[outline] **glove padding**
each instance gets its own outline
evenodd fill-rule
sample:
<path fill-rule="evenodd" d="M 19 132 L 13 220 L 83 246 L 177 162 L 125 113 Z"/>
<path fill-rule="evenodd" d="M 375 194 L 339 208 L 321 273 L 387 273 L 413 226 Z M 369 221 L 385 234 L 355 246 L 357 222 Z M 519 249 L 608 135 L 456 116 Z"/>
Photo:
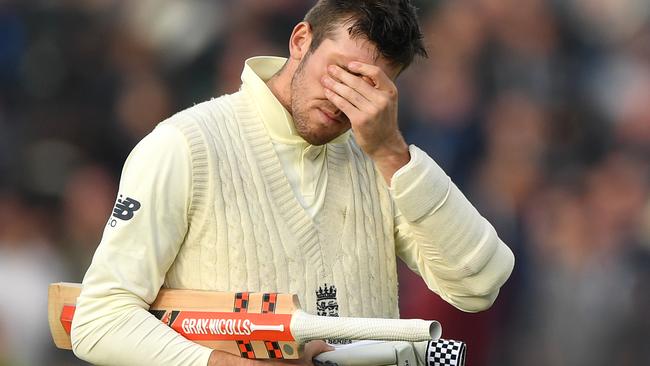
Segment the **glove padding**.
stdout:
<path fill-rule="evenodd" d="M 416 351 L 415 353 L 418 358 L 418 365 L 431 366 L 465 366 L 466 350 L 466 344 L 463 342 L 454 340 L 438 339 L 437 341 L 421 342 L 412 343 Z"/>
<path fill-rule="evenodd" d="M 413 342 L 400 342 L 361 341 L 349 345 L 341 346 L 332 351 L 322 353 L 315 357 L 314 364 L 318 366 L 386 366 L 390 365 L 403 366 L 464 366 L 466 349 L 465 343 L 457 341 L 440 339 L 437 341 Z"/>

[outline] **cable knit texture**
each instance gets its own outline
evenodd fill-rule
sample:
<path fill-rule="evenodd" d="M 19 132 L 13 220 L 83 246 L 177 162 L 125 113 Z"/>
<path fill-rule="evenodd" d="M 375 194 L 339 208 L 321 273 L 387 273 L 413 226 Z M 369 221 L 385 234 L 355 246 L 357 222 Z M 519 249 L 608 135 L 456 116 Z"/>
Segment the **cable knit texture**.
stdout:
<path fill-rule="evenodd" d="M 321 209 L 309 213 L 296 197 L 255 101 L 245 90 L 191 107 L 164 121 L 136 146 L 125 163 L 118 195 L 142 203 L 129 219 L 110 218 L 83 284 L 71 330 L 72 350 L 81 358 L 95 364 L 130 365 L 207 365 L 211 350 L 183 338 L 146 311 L 162 287 L 226 291 L 287 292 L 297 294 L 304 310 L 316 315 L 317 289 L 326 284 L 337 288 L 338 313 L 342 316 L 398 317 L 396 255 L 421 276 L 430 289 L 455 306 L 466 311 L 479 311 L 490 307 L 512 270 L 515 261 L 511 251 L 498 237 L 493 227 L 479 214 L 433 160 L 416 146 L 410 146 L 411 161 L 393 175 L 390 190 L 373 164 L 351 137 L 333 141 L 324 146 L 327 178 Z"/>
<path fill-rule="evenodd" d="M 325 283 L 337 286 L 340 316 L 397 317 L 397 285 L 393 227 L 394 214 L 388 189 L 372 163 L 351 139 L 339 144 L 329 144 L 326 151 L 329 179 L 324 207 L 312 221 L 295 197 L 259 115 L 244 91 L 202 104 L 187 111 L 190 118 L 170 119 L 164 123 L 176 126 L 182 131 L 190 147 L 192 166 L 192 193 L 189 231 L 177 257 L 167 274 L 164 286 L 174 288 L 192 288 L 223 291 L 273 291 L 297 293 L 304 310 L 316 313 L 316 290 Z"/>

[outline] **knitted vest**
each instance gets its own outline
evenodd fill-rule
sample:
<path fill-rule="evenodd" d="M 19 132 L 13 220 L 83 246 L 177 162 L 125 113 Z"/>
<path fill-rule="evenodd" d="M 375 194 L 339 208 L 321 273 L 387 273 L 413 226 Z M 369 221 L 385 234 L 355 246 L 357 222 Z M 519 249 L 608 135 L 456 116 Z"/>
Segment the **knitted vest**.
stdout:
<path fill-rule="evenodd" d="M 324 207 L 313 220 L 303 208 L 294 194 L 257 109 L 244 91 L 193 106 L 164 122 L 172 124 L 183 132 L 190 150 L 192 173 L 192 194 L 189 212 L 189 228 L 184 242 L 166 277 L 165 287 L 241 292 L 287 292 L 297 294 L 304 310 L 316 314 L 318 301 L 328 300 L 329 309 L 342 316 L 398 317 L 396 265 L 393 226 L 394 210 L 388 189 L 372 163 L 351 138 L 345 143 L 326 145 L 328 180 Z M 332 299 L 332 287 L 336 288 L 336 298 Z"/>

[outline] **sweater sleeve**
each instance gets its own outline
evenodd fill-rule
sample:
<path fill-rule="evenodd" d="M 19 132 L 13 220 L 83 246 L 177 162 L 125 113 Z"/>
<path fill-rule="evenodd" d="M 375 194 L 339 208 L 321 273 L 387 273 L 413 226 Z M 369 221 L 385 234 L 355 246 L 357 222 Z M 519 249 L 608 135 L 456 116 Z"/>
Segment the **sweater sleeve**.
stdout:
<path fill-rule="evenodd" d="M 172 125 L 161 124 L 135 147 L 124 164 L 116 205 L 104 231 L 103 236 L 84 279 L 72 326 L 71 336 L 74 353 L 79 357 L 94 364 L 127 365 L 207 365 L 211 350 L 187 340 L 155 318 L 148 310 L 163 283 L 167 271 L 175 259 L 188 228 L 187 214 L 191 200 L 191 166 L 189 149 L 182 133 Z"/>
<path fill-rule="evenodd" d="M 500 240 L 491 224 L 482 217 L 439 166 L 423 151 L 412 145 L 410 145 L 411 161 L 395 173 L 391 182 L 391 189 L 397 212 L 395 225 L 397 253 L 411 269 L 420 274 L 430 289 L 438 294 L 445 300 L 459 309 L 469 312 L 481 311 L 490 307 L 496 298 L 500 288 L 509 277 L 514 265 L 514 256 L 510 249 Z"/>

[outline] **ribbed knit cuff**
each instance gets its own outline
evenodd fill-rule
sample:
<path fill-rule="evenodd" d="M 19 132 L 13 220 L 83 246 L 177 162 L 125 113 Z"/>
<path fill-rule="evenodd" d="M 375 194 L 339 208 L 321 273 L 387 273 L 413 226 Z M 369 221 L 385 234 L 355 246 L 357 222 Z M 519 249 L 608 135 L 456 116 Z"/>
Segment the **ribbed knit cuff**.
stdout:
<path fill-rule="evenodd" d="M 411 160 L 394 174 L 391 181 L 391 190 L 398 209 L 409 222 L 417 222 L 426 215 L 435 212 L 445 201 L 449 193 L 451 181 L 444 171 L 436 164 L 434 160 L 423 151 L 414 145 L 409 145 L 409 151 L 411 156 Z"/>

